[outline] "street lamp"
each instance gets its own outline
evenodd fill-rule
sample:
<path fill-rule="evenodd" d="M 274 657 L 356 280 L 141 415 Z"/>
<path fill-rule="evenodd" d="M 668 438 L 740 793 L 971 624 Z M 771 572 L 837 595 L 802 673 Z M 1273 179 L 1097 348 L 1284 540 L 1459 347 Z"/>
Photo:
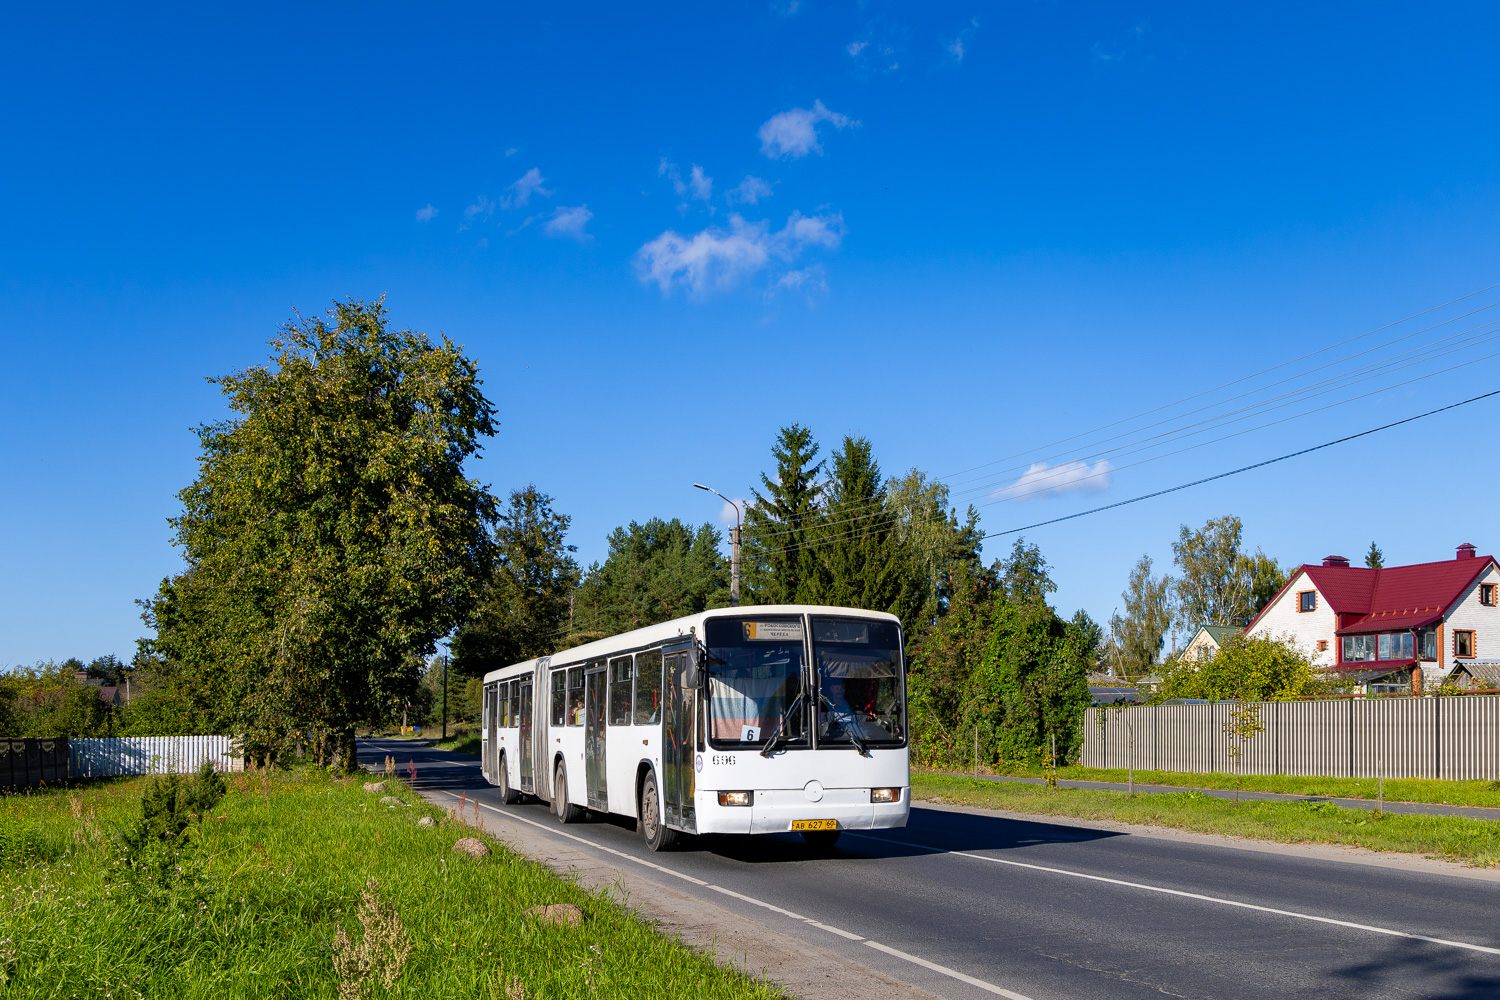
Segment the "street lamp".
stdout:
<path fill-rule="evenodd" d="M 730 607 L 738 607 L 740 603 L 740 513 L 738 505 L 712 488 L 698 483 L 693 483 L 694 488 L 710 492 L 719 497 L 735 509 L 736 517 L 736 526 L 732 529 L 731 540 L 731 564 Z"/>

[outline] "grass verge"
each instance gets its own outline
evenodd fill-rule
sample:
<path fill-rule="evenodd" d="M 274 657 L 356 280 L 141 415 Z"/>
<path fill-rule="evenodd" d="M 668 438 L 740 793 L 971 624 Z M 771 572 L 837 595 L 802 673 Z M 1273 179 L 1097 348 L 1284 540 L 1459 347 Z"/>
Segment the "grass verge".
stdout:
<path fill-rule="evenodd" d="M 1500 808 L 1500 781 L 1458 781 L 1423 779 L 1387 779 L 1384 783 L 1384 797 L 1387 802 L 1407 802 Z M 1317 777 L 1246 775 L 1240 781 L 1243 790 L 1326 797 L 1359 798 L 1375 802 L 1378 792 L 1376 779 Z M 1235 775 L 1226 773 L 1186 773 L 1135 769 L 1135 783 L 1209 789 L 1234 789 Z M 1128 770 L 1067 766 L 1057 769 L 1060 779 L 1125 783 L 1129 776 Z M 1044 772 L 1039 768 L 1009 772 L 1016 776 L 1042 778 Z"/>
<path fill-rule="evenodd" d="M 1324 843 L 1426 855 L 1480 867 L 1500 866 L 1500 822 L 1457 817 L 1387 814 L 1348 809 L 1330 803 L 1243 801 L 1236 803 L 1194 791 L 1143 795 L 1132 798 L 1119 791 L 1059 788 L 930 774 L 912 774 L 912 795 L 918 800 L 1060 817 L 1117 821 L 1286 843 Z"/>
<path fill-rule="evenodd" d="M 479 729 L 453 731 L 450 726 L 450 739 L 434 743 L 435 748 L 464 754 L 477 755 L 481 754 L 482 735 Z"/>
<path fill-rule="evenodd" d="M 453 852 L 454 841 L 476 833 L 398 787 L 391 789 L 407 806 L 383 804 L 353 779 L 335 780 L 319 774 L 232 775 L 230 791 L 190 840 L 197 842 L 170 865 L 145 871 L 123 861 L 115 834 L 138 815 L 145 779 L 0 797 L 0 891 L 8 904 L 0 914 L 0 997 L 243 997 L 582 998 L 635 996 L 780 997 L 777 987 L 722 968 L 650 928 L 602 892 L 585 890 L 490 840 L 491 856 L 479 861 Z M 376 978 L 354 993 L 335 970 L 336 953 L 349 960 L 351 942 L 382 972 L 399 969 L 388 989 Z M 530 906 L 572 903 L 584 912 L 580 926 L 545 925 L 525 912 Z M 377 913 L 361 898 L 373 878 Z M 402 933 L 413 949 L 398 961 Z M 430 829 L 417 825 L 423 815 L 438 821 Z M 401 934 L 389 921 L 397 913 Z"/>

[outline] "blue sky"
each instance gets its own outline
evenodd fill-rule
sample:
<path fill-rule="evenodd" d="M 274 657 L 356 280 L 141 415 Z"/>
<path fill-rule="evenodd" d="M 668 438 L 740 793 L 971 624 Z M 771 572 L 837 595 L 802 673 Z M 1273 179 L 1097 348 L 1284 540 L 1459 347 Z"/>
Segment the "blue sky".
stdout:
<path fill-rule="evenodd" d="M 584 563 L 600 558 L 611 527 L 653 515 L 717 521 L 721 507 L 691 482 L 746 496 L 782 424 L 807 423 L 829 450 L 848 432 L 868 435 L 885 470 L 947 475 L 1009 456 L 975 494 L 987 531 L 1005 530 L 1225 470 L 1500 387 L 1481 340 L 1426 366 L 1396 367 L 1276 414 L 1341 405 L 1142 465 L 1074 443 L 1033 450 L 1252 374 L 1500 281 L 1493 6 L 1101 4 L 800 3 L 608 5 L 261 5 L 252 10 L 16 7 L 0 15 L 7 210 L 0 226 L 0 524 L 0 664 L 131 651 L 142 630 L 134 603 L 179 565 L 166 522 L 196 468 L 192 426 L 224 413 L 208 377 L 261 361 L 277 324 L 342 297 L 384 296 L 397 325 L 454 337 L 478 360 L 503 425 L 474 471 L 500 493 L 533 482 L 557 499 Z M 1142 552 L 1166 569 L 1178 525 L 1235 512 L 1249 542 L 1288 564 L 1363 552 L 1373 538 L 1395 562 L 1448 558 L 1461 540 L 1493 551 L 1495 400 L 1225 482 L 1030 533 L 1056 569 L 1059 608 L 1106 618 Z M 1445 319 L 1500 299 L 1493 289 L 1435 316 Z M 1377 336 L 1319 357 L 1338 362 Z"/>

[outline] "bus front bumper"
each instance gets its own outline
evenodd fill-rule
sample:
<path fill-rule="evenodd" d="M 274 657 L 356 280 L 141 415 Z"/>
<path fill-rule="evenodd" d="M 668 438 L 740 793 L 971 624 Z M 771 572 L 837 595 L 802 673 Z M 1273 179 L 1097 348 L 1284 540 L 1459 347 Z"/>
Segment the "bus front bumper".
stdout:
<path fill-rule="evenodd" d="M 759 834 L 791 832 L 794 820 L 834 820 L 838 829 L 865 830 L 905 827 L 910 805 L 910 788 L 902 788 L 900 801 L 891 803 L 871 803 L 869 788 L 835 789 L 824 789 L 822 798 L 816 802 L 809 801 L 803 789 L 781 790 L 755 790 L 753 804 L 747 807 L 719 806 L 716 791 L 700 790 L 697 796 L 697 829 L 699 833 Z"/>

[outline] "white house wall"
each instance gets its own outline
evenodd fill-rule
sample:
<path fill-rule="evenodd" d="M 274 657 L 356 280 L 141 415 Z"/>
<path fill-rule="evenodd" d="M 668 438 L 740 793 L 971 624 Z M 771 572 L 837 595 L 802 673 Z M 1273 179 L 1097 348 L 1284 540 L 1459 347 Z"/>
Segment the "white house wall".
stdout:
<path fill-rule="evenodd" d="M 1500 571 L 1492 563 L 1489 569 L 1483 574 L 1465 591 L 1444 623 L 1439 665 L 1440 674 L 1445 675 L 1456 665 L 1466 661 L 1453 658 L 1453 633 L 1457 630 L 1473 630 L 1475 640 L 1474 657 L 1467 659 L 1488 660 L 1500 660 L 1500 607 L 1483 606 L 1479 600 L 1479 584 L 1484 583 L 1500 586 Z"/>
<path fill-rule="evenodd" d="M 1299 569 L 1298 575 L 1277 600 L 1269 607 L 1250 631 L 1250 635 L 1274 638 L 1284 635 L 1290 636 L 1316 667 L 1334 666 L 1337 661 L 1335 645 L 1335 613 L 1309 577 Z M 1298 593 L 1310 589 L 1317 591 L 1317 608 L 1310 612 L 1298 612 Z M 1327 641 L 1328 649 L 1322 652 L 1317 651 L 1317 640 Z"/>

